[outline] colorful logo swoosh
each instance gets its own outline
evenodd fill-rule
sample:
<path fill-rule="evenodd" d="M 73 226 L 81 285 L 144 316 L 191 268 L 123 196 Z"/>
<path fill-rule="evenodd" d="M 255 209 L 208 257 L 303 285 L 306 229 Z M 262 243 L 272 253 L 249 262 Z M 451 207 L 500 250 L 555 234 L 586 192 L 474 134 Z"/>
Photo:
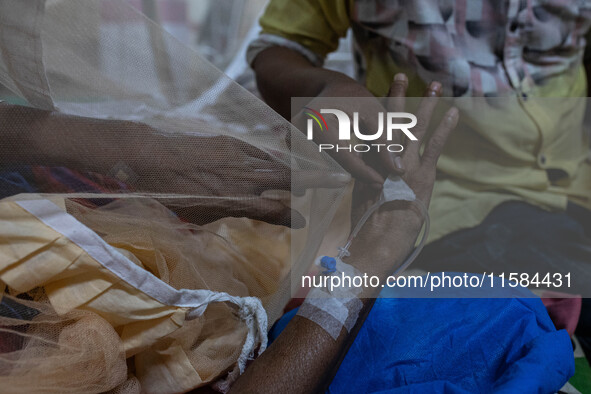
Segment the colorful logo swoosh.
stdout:
<path fill-rule="evenodd" d="M 328 127 L 326 122 L 323 116 L 318 112 L 308 107 L 304 107 L 305 111 L 306 110 L 310 112 L 303 112 L 307 115 L 313 118 L 319 126 L 321 130 L 325 130 L 324 129 L 328 130 Z"/>

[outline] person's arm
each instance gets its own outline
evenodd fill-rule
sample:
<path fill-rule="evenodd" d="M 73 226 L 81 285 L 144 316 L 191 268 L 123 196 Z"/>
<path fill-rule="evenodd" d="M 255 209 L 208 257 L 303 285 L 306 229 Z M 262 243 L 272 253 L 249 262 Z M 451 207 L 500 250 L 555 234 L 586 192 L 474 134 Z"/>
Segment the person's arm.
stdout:
<path fill-rule="evenodd" d="M 16 105 L 0 103 L 0 121 L 2 128 L 0 133 L 2 152 L 0 156 L 0 168 L 16 164 L 22 164 L 52 166 L 67 166 L 82 171 L 92 171 L 106 174 L 122 157 L 120 150 L 127 149 L 127 154 L 133 161 L 133 151 L 129 149 L 133 144 L 133 135 L 130 130 L 138 131 L 141 127 L 130 122 L 95 119 L 63 115 L 59 113 Z"/>
<path fill-rule="evenodd" d="M 296 315 L 272 345 L 257 359 L 248 368 L 232 387 L 232 392 L 243 393 L 311 393 L 326 388 L 334 370 L 353 338 L 344 328 L 336 341 L 322 328 L 312 321 Z M 343 260 L 363 273 L 379 276 L 382 283 L 400 265 L 414 245 L 422 223 L 419 214 L 404 203 L 393 202 L 384 205 L 371 216 L 352 243 L 350 250 L 351 256 Z M 414 191 L 418 199 L 428 205 L 435 179 L 436 164 L 447 137 L 458 121 L 458 110 L 452 107 L 447 113 L 426 144 L 423 154 L 419 153 L 421 143 L 408 146 L 402 159 L 407 170 L 403 178 Z M 422 121 L 415 131 L 420 142 L 425 139 L 426 127 L 435 107 L 436 101 L 427 99 L 422 103 L 417 115 Z M 364 288 L 361 295 L 363 306 L 356 324 L 360 326 L 380 288 Z M 376 196 L 371 193 L 363 197 L 355 216 L 359 217 L 375 200 Z M 404 91 L 397 91 L 392 95 L 399 98 Z M 359 190 L 361 195 L 369 191 Z"/>
<path fill-rule="evenodd" d="M 257 55 L 252 65 L 256 75 L 258 89 L 265 100 L 271 107 L 288 120 L 291 116 L 291 97 L 316 97 L 330 93 L 334 97 L 374 97 L 371 93 L 356 81 L 341 73 L 312 65 L 304 56 L 293 50 L 278 46 L 266 49 Z"/>
<path fill-rule="evenodd" d="M 68 115 L 20 106 L 0 104 L 0 171 L 23 165 L 62 166 L 77 171 L 116 175 L 119 167 L 131 171 L 130 177 L 134 181 L 129 186 L 139 193 L 187 195 L 187 203 L 178 200 L 171 209 L 197 224 L 208 223 L 227 216 L 244 217 L 299 228 L 305 225 L 304 217 L 289 207 L 289 202 L 266 198 L 260 195 L 267 189 L 291 190 L 292 181 L 303 189 L 317 187 L 342 187 L 351 180 L 346 174 L 317 171 L 292 171 L 287 165 L 249 144 L 227 136 L 205 137 L 160 132 L 143 123 L 117 120 L 95 119 Z"/>
<path fill-rule="evenodd" d="M 334 108 L 335 101 L 329 98 L 348 97 L 375 98 L 366 88 L 356 81 L 341 73 L 314 66 L 302 55 L 291 49 L 276 46 L 265 49 L 257 55 L 253 62 L 253 68 L 256 74 L 258 88 L 268 104 L 286 118 L 290 119 L 291 97 L 317 97 L 316 101 L 311 102 L 308 106 L 315 107 L 319 112 L 324 104 Z M 385 179 L 383 175 L 389 173 L 403 173 L 405 169 L 385 149 L 377 152 L 373 151 L 361 156 L 357 153 L 344 150 L 329 153 L 340 165 L 357 179 L 379 190 Z M 327 116 L 328 128 L 324 133 L 318 133 L 313 137 L 317 143 L 326 143 L 338 145 L 348 142 L 338 140 L 338 126 L 334 117 Z M 378 113 L 385 110 L 377 100 L 363 100 L 364 109 L 352 103 L 348 107 L 340 100 L 338 108 L 351 116 L 354 112 L 367 113 Z M 402 74 L 397 74 L 393 82 L 394 88 L 389 91 L 406 89 L 409 80 Z M 378 126 L 376 117 L 367 117 L 363 126 L 368 130 L 378 130 Z M 435 83 L 430 86 L 429 95 L 434 96 L 440 94 L 442 85 Z M 399 141 L 388 141 L 384 135 L 375 143 L 390 144 Z"/>
<path fill-rule="evenodd" d="M 368 90 L 356 81 L 341 73 L 314 66 L 303 56 L 293 50 L 281 47 L 270 47 L 258 54 L 253 63 L 253 68 L 256 74 L 258 88 L 266 102 L 288 120 L 291 117 L 291 97 L 315 97 L 319 98 L 358 97 L 374 97 Z M 343 151 L 338 154 L 331 153 L 334 159 L 356 178 L 379 189 L 385 180 L 381 172 L 402 172 L 401 168 L 396 166 L 386 149 L 373 155 L 378 158 L 379 167 L 375 168 L 367 164 L 365 160 L 355 153 Z M 316 137 L 316 142 L 323 143 L 340 144 L 337 133 L 338 128 L 331 117 L 326 117 L 329 124 L 327 133 Z M 380 113 L 380 104 L 376 101 L 372 108 L 367 109 L 368 113 Z M 359 110 L 358 108 L 338 108 L 349 114 Z M 378 128 L 377 124 L 368 124 L 368 129 L 373 130 Z M 375 142 L 388 143 L 381 140 Z"/>
<path fill-rule="evenodd" d="M 317 324 L 296 314 L 271 346 L 257 359 L 252 363 L 232 387 L 231 393 L 316 393 L 327 387 L 338 363 L 353 339 L 352 334 L 363 322 L 362 317 L 367 315 L 377 294 L 377 289 L 366 289 L 362 295 L 363 307 L 359 314 L 360 317 L 350 335 L 343 327 L 337 341 Z M 384 257 L 369 253 L 369 248 L 363 246 L 360 251 L 352 248 L 350 257 L 346 259 L 346 263 L 369 267 L 366 271 L 369 276 L 378 275 L 383 284 L 389 274 L 382 270 L 371 271 L 372 267 L 377 268 L 373 259 Z M 366 226 L 376 228 L 377 222 L 381 228 L 386 222 L 390 223 L 415 221 L 415 228 L 419 228 L 420 218 L 414 213 L 408 216 L 382 210 L 366 223 Z M 418 230 L 408 229 L 408 233 L 402 234 L 395 244 L 400 252 L 397 256 L 388 256 L 388 264 L 399 265 L 405 257 L 403 253 L 412 245 L 410 239 L 416 236 Z M 392 233 L 389 237 L 391 245 L 395 237 Z"/>

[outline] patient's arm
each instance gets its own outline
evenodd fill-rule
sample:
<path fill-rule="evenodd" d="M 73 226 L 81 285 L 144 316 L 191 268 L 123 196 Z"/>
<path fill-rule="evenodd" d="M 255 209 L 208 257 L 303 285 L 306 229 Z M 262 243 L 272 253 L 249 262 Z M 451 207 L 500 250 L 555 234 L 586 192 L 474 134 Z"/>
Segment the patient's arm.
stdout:
<path fill-rule="evenodd" d="M 259 358 L 254 361 L 232 387 L 233 392 L 305 393 L 316 392 L 326 388 L 339 361 L 354 337 L 343 328 L 336 341 L 322 328 L 308 319 L 296 315 L 277 339 Z M 344 261 L 363 273 L 379 276 L 382 282 L 399 266 L 413 247 L 422 223 L 420 216 L 409 205 L 393 202 L 384 205 L 371 216 L 351 245 L 351 256 Z M 458 122 L 458 111 L 451 108 L 431 136 L 422 155 L 419 154 L 419 144 L 407 146 L 403 157 L 405 172 L 404 179 L 415 192 L 418 199 L 428 204 L 434 183 L 436 163 L 448 135 Z M 423 102 L 416 116 L 423 121 L 413 131 L 421 141 L 425 137 L 426 127 L 436 102 L 432 99 Z M 362 294 L 363 307 L 357 325 L 361 325 L 372 304 L 371 298 L 376 297 L 379 289 L 366 288 Z M 359 217 L 373 202 L 377 196 L 369 194 L 361 197 L 362 201 L 357 207 L 354 216 Z M 393 94 L 399 97 L 404 95 L 404 90 Z M 374 193 L 366 188 L 367 193 Z"/>
<path fill-rule="evenodd" d="M 142 123 L 117 120 L 95 119 L 68 115 L 20 106 L 0 104 L 0 169 L 9 169 L 15 165 L 63 166 L 78 171 L 91 171 L 103 174 L 115 174 L 121 166 L 136 182 L 130 186 L 139 192 L 199 196 L 198 205 L 192 204 L 175 209 L 188 219 L 200 224 L 216 220 L 226 216 L 247 217 L 276 224 L 300 226 L 304 224 L 302 216 L 289 208 L 289 203 L 259 196 L 267 189 L 291 190 L 292 180 L 303 188 L 318 187 L 341 187 L 349 181 L 348 175 L 309 171 L 292 172 L 289 166 L 251 145 L 237 139 L 225 136 L 203 137 L 162 132 Z"/>
<path fill-rule="evenodd" d="M 2 151 L 0 158 L 0 169 L 15 164 L 22 164 L 53 166 L 68 166 L 81 171 L 87 170 L 103 173 L 106 168 L 112 167 L 117 159 L 115 152 L 118 147 L 129 146 L 130 141 L 124 132 L 131 127 L 131 123 L 108 120 L 101 120 L 63 115 L 58 113 L 14 105 L 0 104 L 0 136 Z M 120 141 L 118 145 L 111 144 L 116 140 Z"/>

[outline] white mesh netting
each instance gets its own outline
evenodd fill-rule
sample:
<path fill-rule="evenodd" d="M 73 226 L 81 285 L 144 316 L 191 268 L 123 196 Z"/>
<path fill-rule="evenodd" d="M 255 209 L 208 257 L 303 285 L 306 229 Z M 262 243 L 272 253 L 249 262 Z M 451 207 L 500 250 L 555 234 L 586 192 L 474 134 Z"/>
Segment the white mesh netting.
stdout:
<path fill-rule="evenodd" d="M 125 2 L 116 0 L 29 0 L 0 0 L 0 82 L 14 94 L 0 106 L 3 147 L 0 174 L 3 189 L 0 204 L 0 386 L 3 392 L 180 392 L 217 382 L 217 388 L 223 391 L 266 341 L 265 318 L 271 323 L 279 317 L 291 294 L 289 270 L 304 273 L 312 262 L 347 184 L 346 173 L 302 135 L 292 136 L 292 125 Z M 299 195 L 291 202 L 292 185 Z M 343 182 L 331 184 L 329 174 Z M 263 317 L 256 306 L 264 306 Z"/>

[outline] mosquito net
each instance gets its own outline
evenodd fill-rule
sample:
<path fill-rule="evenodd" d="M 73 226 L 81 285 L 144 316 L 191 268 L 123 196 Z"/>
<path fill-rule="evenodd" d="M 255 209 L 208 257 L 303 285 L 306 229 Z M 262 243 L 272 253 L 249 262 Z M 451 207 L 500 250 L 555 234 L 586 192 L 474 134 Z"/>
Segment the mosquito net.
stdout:
<path fill-rule="evenodd" d="M 247 361 L 266 348 L 266 327 L 279 317 L 292 292 L 290 271 L 304 273 L 313 261 L 348 184 L 348 175 L 279 115 L 122 0 L 0 0 L 0 83 L 11 92 L 0 106 L 2 142 L 0 220 L 0 385 L 4 391 L 115 392 L 179 392 L 210 384 L 224 392 L 244 368 Z"/>

